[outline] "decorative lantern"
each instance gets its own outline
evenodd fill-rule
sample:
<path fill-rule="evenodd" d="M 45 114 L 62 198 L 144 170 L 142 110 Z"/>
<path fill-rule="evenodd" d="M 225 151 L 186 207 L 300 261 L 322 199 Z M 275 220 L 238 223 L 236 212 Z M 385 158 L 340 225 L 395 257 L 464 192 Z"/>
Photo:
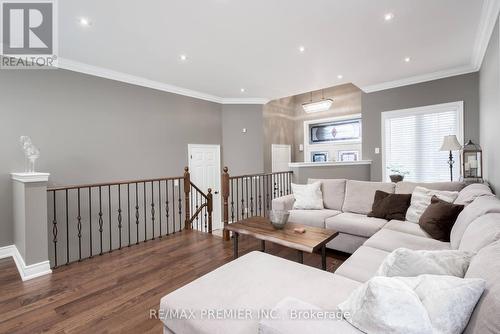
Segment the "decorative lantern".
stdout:
<path fill-rule="evenodd" d="M 482 182 L 483 175 L 483 171 L 482 169 L 483 165 L 482 160 L 482 150 L 480 146 L 475 144 L 470 140 L 464 145 L 462 152 L 462 163 L 463 177 L 465 182 Z"/>

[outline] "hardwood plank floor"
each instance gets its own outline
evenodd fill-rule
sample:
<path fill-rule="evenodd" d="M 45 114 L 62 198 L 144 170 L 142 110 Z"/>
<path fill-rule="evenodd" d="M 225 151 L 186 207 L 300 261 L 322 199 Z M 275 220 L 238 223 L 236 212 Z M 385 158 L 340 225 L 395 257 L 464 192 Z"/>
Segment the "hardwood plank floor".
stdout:
<path fill-rule="evenodd" d="M 177 234 L 144 243 L 90 259 L 58 268 L 51 274 L 22 283 L 13 260 L 9 258 L 0 260 L 0 333 L 162 333 L 162 326 L 159 320 L 149 319 L 149 310 L 158 308 L 161 297 L 224 264 L 232 260 L 232 242 L 223 242 L 220 237 L 194 231 L 184 231 Z M 296 251 L 267 243 L 266 252 L 295 261 L 297 257 Z M 254 238 L 240 236 L 240 255 L 260 248 L 260 245 Z M 328 252 L 327 267 L 329 271 L 334 271 L 345 259 L 347 255 Z M 320 254 L 304 254 L 304 264 L 320 268 L 321 264 Z"/>

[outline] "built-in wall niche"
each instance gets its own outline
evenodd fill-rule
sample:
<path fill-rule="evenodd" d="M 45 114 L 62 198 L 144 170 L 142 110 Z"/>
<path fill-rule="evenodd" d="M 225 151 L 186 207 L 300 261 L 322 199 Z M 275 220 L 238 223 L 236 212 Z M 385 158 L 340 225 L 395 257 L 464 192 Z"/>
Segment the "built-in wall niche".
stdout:
<path fill-rule="evenodd" d="M 305 121 L 304 124 L 304 156 L 305 162 L 325 162 L 356 161 L 361 160 L 362 136 L 362 123 L 361 114 L 356 114 L 352 115 Z"/>

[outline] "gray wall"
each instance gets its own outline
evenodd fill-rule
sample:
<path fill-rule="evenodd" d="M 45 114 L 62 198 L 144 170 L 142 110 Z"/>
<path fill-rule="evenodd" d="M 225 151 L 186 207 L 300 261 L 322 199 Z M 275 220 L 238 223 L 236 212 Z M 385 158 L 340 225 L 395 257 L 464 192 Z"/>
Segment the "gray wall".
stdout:
<path fill-rule="evenodd" d="M 452 77 L 428 82 L 376 92 L 362 94 L 363 136 L 363 159 L 372 160 L 371 180 L 376 181 L 382 180 L 381 159 L 381 154 L 376 155 L 374 152 L 376 147 L 381 148 L 381 113 L 386 111 L 410 108 L 457 101 L 464 101 L 464 123 L 465 139 L 470 139 L 479 143 L 479 75 L 477 72 L 469 74 Z"/>
<path fill-rule="evenodd" d="M 0 246 L 13 244 L 12 186 L 9 173 L 23 170 L 23 154 L 18 140 L 21 135 L 29 135 L 42 152 L 37 168 L 40 172 L 51 172 L 50 183 L 61 185 L 129 179 L 182 175 L 184 167 L 187 163 L 187 143 L 222 144 L 222 107 L 218 104 L 118 82 L 62 70 L 36 70 L 14 71 L 0 71 L 0 128 L 1 132 L 0 153 Z"/>
<path fill-rule="evenodd" d="M 492 187 L 496 192 L 498 197 L 500 191 L 500 156 L 499 152 L 500 134 L 499 128 L 500 120 L 500 65 L 499 42 L 500 35 L 499 30 L 499 22 L 497 20 L 480 72 L 480 81 L 479 85 L 480 89 L 480 141 L 483 151 L 485 179 L 489 181 Z"/>
<path fill-rule="evenodd" d="M 263 136 L 264 131 L 263 124 L 263 105 L 222 105 L 222 131 L 223 166 L 228 166 L 230 175 L 238 175 L 260 173 L 264 171 Z M 246 133 L 243 133 L 243 129 L 246 129 Z"/>

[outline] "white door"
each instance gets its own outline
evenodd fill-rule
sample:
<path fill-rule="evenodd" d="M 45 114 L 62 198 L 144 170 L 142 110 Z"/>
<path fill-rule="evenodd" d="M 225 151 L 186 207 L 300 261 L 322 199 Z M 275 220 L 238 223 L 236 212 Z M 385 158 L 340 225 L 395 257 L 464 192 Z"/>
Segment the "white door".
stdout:
<path fill-rule="evenodd" d="M 191 181 L 195 185 L 206 194 L 208 189 L 211 188 L 213 196 L 213 205 L 212 226 L 213 230 L 220 229 L 222 228 L 221 213 L 221 206 L 220 183 L 221 174 L 220 163 L 220 145 L 208 145 L 188 144 L 188 152 L 189 166 Z M 197 228 L 196 224 L 193 222 L 193 228 Z M 193 209 L 192 215 L 196 209 Z"/>
<path fill-rule="evenodd" d="M 272 144 L 272 173 L 279 172 L 289 171 L 289 164 L 291 161 L 291 145 L 284 145 Z"/>
<path fill-rule="evenodd" d="M 272 173 L 286 172 L 290 170 L 289 165 L 291 161 L 291 145 L 286 145 L 272 144 Z M 282 174 L 275 174 L 272 176 L 273 182 L 273 186 L 274 188 L 273 193 L 278 197 L 285 194 L 288 187 L 285 180 L 289 180 Z"/>

